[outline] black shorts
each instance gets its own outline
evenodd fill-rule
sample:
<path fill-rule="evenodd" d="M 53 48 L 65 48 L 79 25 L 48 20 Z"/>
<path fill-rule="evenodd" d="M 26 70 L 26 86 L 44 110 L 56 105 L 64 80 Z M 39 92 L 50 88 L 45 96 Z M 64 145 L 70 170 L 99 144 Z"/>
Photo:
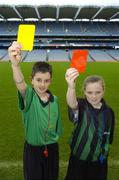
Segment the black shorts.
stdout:
<path fill-rule="evenodd" d="M 65 180 L 107 180 L 107 161 L 103 162 L 102 164 L 99 162 L 90 162 L 78 160 L 77 158 L 72 155 L 71 154 L 70 158 L 67 172 Z"/>
<path fill-rule="evenodd" d="M 24 179 L 27 180 L 56 180 L 58 179 L 59 163 L 59 151 L 58 144 L 56 143 L 48 145 L 47 144 L 48 153 L 48 157 L 45 157 L 44 152 L 46 146 L 33 146 L 29 144 L 26 142 L 24 146 L 23 166 L 24 174 Z"/>

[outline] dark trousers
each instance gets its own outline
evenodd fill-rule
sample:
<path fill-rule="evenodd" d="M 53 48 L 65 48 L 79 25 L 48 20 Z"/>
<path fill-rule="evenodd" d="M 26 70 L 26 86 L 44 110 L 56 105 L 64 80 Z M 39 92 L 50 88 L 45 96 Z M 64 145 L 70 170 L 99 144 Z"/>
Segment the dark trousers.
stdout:
<path fill-rule="evenodd" d="M 56 180 L 58 179 L 59 163 L 59 154 L 58 145 L 57 143 L 53 144 L 47 145 L 48 151 L 48 157 L 45 157 L 43 152 L 45 148 L 45 146 L 33 146 L 27 143 L 25 143 L 24 148 L 23 164 L 24 172 L 24 179 L 27 180 Z"/>
<path fill-rule="evenodd" d="M 65 180 L 107 180 L 107 161 L 103 162 L 102 164 L 99 162 L 88 162 L 79 160 L 75 157 L 72 154 L 70 157 L 67 173 Z"/>

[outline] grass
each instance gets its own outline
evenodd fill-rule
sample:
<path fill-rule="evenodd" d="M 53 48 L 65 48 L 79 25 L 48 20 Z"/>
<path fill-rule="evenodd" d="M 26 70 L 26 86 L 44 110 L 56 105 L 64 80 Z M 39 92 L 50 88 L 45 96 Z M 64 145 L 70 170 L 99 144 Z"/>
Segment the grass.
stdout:
<path fill-rule="evenodd" d="M 18 110 L 17 103 L 17 92 L 12 79 L 12 73 L 10 63 L 0 63 L 0 180 L 23 180 L 22 169 L 22 156 L 24 137 L 24 131 L 21 118 L 21 114 Z M 104 77 L 106 83 L 106 87 L 105 98 L 108 104 L 110 104 L 113 109 L 115 113 L 116 121 L 115 129 L 114 142 L 112 146 L 110 146 L 109 163 L 109 169 L 108 180 L 119 180 L 119 145 L 118 141 L 119 137 L 119 105 L 118 107 L 119 101 L 119 97 L 118 93 L 119 85 L 119 63 L 101 62 L 95 62 L 93 63 L 88 63 L 86 73 L 79 76 L 77 83 L 77 95 L 83 96 L 81 88 L 84 78 L 88 75 L 92 74 L 96 74 L 100 75 Z M 67 85 L 65 81 L 64 76 L 66 70 L 69 66 L 69 62 L 51 62 L 53 69 L 53 80 L 51 88 L 50 87 L 51 91 L 59 97 L 60 104 L 61 108 L 64 131 L 63 135 L 59 141 L 60 147 L 60 167 L 59 180 L 63 180 L 66 173 L 67 164 L 69 156 L 70 151 L 67 142 L 71 132 L 72 128 L 72 124 L 69 122 L 67 114 L 67 107 L 65 97 L 66 95 Z M 21 66 L 27 83 L 30 83 L 30 74 L 32 67 L 32 63 L 22 63 Z"/>

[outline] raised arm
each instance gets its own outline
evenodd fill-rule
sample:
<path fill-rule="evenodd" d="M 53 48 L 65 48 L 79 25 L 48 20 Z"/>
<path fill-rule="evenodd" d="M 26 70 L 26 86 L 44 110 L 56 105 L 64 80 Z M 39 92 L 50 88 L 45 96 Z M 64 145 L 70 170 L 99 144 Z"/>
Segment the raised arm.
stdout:
<path fill-rule="evenodd" d="M 15 40 L 9 48 L 8 51 L 12 67 L 13 73 L 13 77 L 17 88 L 21 94 L 24 99 L 26 89 L 26 85 L 27 86 L 25 82 L 24 77 L 22 73 L 20 68 L 21 54 L 21 45 L 17 42 Z"/>
<path fill-rule="evenodd" d="M 68 104 L 70 108 L 75 109 L 77 109 L 77 105 L 78 103 L 76 97 L 76 92 L 75 88 L 76 84 L 76 79 L 79 75 L 79 72 L 74 68 L 70 68 L 66 71 L 65 78 L 66 79 L 68 86 L 67 95 L 66 96 L 67 104 Z"/>

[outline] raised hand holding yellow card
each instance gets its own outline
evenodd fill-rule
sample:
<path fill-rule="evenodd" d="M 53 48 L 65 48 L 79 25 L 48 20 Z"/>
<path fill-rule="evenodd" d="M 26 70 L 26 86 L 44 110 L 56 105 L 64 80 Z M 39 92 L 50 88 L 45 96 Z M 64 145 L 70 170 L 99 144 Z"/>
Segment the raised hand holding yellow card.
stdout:
<path fill-rule="evenodd" d="M 35 31 L 35 25 L 31 24 L 20 24 L 18 29 L 17 42 L 21 43 L 22 47 L 21 51 L 22 50 L 31 51 L 33 48 L 34 39 Z"/>

